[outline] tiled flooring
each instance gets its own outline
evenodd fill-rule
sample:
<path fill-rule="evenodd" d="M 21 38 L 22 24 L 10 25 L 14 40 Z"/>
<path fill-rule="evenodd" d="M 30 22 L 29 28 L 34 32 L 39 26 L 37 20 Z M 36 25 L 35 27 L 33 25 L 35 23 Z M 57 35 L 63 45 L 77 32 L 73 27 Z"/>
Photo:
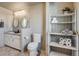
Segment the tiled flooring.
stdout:
<path fill-rule="evenodd" d="M 17 50 L 13 49 L 9 47 L 0 47 L 0 56 L 17 56 L 20 52 Z"/>
<path fill-rule="evenodd" d="M 24 55 L 21 55 L 21 52 L 15 49 L 8 47 L 4 46 L 6 47 L 1 47 L 0 50 L 0 56 L 23 56 L 28 56 L 28 54 L 26 50 L 23 54 Z M 41 56 L 45 56 L 44 51 L 41 51 L 41 55 L 40 53 Z"/>

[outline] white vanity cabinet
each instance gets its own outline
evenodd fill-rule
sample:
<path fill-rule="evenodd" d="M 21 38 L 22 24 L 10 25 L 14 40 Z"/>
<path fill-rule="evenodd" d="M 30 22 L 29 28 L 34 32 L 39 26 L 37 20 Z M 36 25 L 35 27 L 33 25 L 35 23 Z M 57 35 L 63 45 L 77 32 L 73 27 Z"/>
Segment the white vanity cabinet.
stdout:
<path fill-rule="evenodd" d="M 12 43 L 13 47 L 15 47 L 17 49 L 22 49 L 20 47 L 20 43 L 21 39 L 20 41 L 20 36 L 13 36 L 13 45 Z"/>
<path fill-rule="evenodd" d="M 5 35 L 5 44 L 11 47 L 21 50 L 20 45 L 20 40 L 21 42 L 20 37 L 22 36 L 18 35 L 6 34 Z"/>
<path fill-rule="evenodd" d="M 4 45 L 4 28 L 0 28 L 0 47 L 3 47 Z"/>

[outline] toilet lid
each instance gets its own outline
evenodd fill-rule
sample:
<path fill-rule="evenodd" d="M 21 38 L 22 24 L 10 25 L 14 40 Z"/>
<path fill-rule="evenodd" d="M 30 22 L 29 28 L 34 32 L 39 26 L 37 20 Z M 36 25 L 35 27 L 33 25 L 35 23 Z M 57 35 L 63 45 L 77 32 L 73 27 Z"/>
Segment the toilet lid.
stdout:
<path fill-rule="evenodd" d="M 34 50 L 32 49 L 37 49 L 38 45 L 38 43 L 34 42 L 28 44 L 28 49 L 32 50 L 30 49 Z"/>

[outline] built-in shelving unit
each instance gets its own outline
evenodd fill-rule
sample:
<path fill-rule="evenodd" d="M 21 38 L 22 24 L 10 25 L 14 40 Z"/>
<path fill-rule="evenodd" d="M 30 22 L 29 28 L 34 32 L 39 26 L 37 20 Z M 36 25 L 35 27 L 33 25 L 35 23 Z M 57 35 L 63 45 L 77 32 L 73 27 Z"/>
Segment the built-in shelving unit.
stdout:
<path fill-rule="evenodd" d="M 50 56 L 57 56 L 55 55 L 60 56 L 68 56 L 68 55 L 61 53 L 53 51 L 51 51 L 50 54 Z"/>
<path fill-rule="evenodd" d="M 63 48 L 73 50 L 78 50 L 76 48 L 72 46 L 70 47 L 64 46 L 59 44 L 55 42 L 50 42 L 49 45 L 51 46 Z"/>
<path fill-rule="evenodd" d="M 75 22 L 59 22 L 57 23 L 50 23 L 53 24 L 70 24 Z"/>
<path fill-rule="evenodd" d="M 56 11 L 56 14 L 55 13 L 51 13 L 52 11 L 51 9 L 53 9 L 53 12 L 55 9 L 54 10 L 53 7 L 55 8 L 55 6 L 58 7 L 60 6 L 58 5 L 57 5 L 54 3 L 47 3 L 46 7 L 47 11 L 46 11 L 48 15 L 46 15 L 47 17 L 46 21 L 47 25 L 47 32 L 46 30 L 47 34 L 47 41 L 46 39 L 47 43 L 48 48 L 47 46 L 48 50 L 47 48 L 48 52 L 48 55 L 52 56 L 56 55 L 54 56 L 61 56 L 74 55 L 78 55 L 78 36 L 76 28 L 76 13 L 75 9 L 74 12 L 65 14 L 61 13 L 58 13 L 58 15 Z M 70 44 L 72 45 L 69 46 L 58 43 L 60 42 L 60 38 L 63 38 L 64 40 L 69 39 L 71 40 Z M 73 33 L 74 34 L 62 33 L 63 32 L 67 29 Z M 66 42 L 66 44 L 68 43 L 70 42 Z M 58 9 L 57 11 L 60 12 Z"/>
<path fill-rule="evenodd" d="M 52 16 L 56 17 L 60 17 L 65 16 L 63 17 L 67 16 L 71 16 L 75 14 L 76 13 L 70 13 L 68 14 L 57 14 Z"/>
<path fill-rule="evenodd" d="M 56 35 L 67 36 L 77 36 L 75 35 L 68 34 L 56 33 L 49 33 L 49 35 Z"/>

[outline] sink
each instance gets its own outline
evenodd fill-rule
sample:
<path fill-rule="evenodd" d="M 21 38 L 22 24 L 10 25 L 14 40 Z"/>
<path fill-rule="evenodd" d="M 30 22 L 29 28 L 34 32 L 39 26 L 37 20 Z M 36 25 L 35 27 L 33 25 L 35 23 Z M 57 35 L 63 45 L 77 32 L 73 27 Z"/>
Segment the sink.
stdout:
<path fill-rule="evenodd" d="M 21 35 L 21 33 L 16 33 L 12 31 L 8 31 L 10 32 L 6 32 L 7 34 L 14 35 Z"/>

